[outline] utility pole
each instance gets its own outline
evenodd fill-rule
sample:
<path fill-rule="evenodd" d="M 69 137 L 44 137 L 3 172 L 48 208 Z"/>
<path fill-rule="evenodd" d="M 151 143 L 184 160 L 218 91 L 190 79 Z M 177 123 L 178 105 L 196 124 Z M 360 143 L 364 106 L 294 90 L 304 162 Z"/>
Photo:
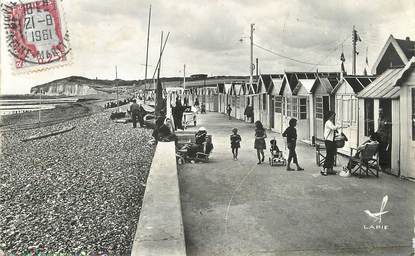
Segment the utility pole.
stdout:
<path fill-rule="evenodd" d="M 259 75 L 259 67 L 258 58 L 256 58 L 256 75 L 257 79 Z"/>
<path fill-rule="evenodd" d="M 156 115 L 160 115 L 160 113 L 162 109 L 162 104 L 163 100 L 162 95 L 162 90 L 163 90 L 160 78 L 161 62 L 162 55 L 163 51 L 163 30 L 161 33 L 161 40 L 160 47 L 159 60 L 158 67 L 157 80 L 157 84 L 155 90 L 156 94 L 155 103 L 156 108 L 155 111 Z"/>
<path fill-rule="evenodd" d="M 117 108 L 117 112 L 119 112 L 119 98 L 118 85 L 118 81 L 117 68 L 117 64 L 115 67 L 115 71 L 116 79 L 115 77 L 116 89 L 116 94 Z"/>
<path fill-rule="evenodd" d="M 355 75 L 356 75 L 356 56 L 357 50 L 356 52 L 357 36 L 357 31 L 355 30 L 355 26 L 353 26 L 352 39 L 352 47 L 353 45 L 352 54 L 352 74 Z"/>
<path fill-rule="evenodd" d="M 183 74 L 183 88 L 185 91 L 185 88 L 186 84 L 185 86 L 186 80 L 186 66 L 184 63 Z"/>
<path fill-rule="evenodd" d="M 146 55 L 145 73 L 145 78 L 144 83 L 145 81 L 144 90 L 144 105 L 146 101 L 147 79 L 147 75 L 148 59 L 149 39 L 150 30 L 151 12 L 151 6 L 150 4 L 149 13 L 148 25 L 147 38 Z"/>
<path fill-rule="evenodd" d="M 40 96 L 39 107 L 38 120 L 39 126 L 41 122 L 41 112 L 42 104 L 41 106 L 42 102 L 42 93 L 43 91 L 41 87 L 40 90 Z"/>
<path fill-rule="evenodd" d="M 253 60 L 253 39 L 254 25 L 256 25 L 252 23 L 250 26 L 251 26 L 250 31 L 251 35 L 250 33 L 250 85 L 252 89 L 253 87 L 253 69 L 254 71 L 253 65 L 254 67 Z"/>

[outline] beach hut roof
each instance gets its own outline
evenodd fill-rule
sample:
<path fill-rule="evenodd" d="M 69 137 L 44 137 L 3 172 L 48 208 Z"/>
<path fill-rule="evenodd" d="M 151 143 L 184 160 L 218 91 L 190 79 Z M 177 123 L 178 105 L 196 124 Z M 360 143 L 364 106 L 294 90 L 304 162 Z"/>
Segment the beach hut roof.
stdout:
<path fill-rule="evenodd" d="M 374 64 L 372 69 L 372 73 L 377 73 L 377 69 L 379 65 L 387 54 L 389 48 L 390 49 L 394 49 L 404 65 L 411 59 L 411 57 L 415 56 L 415 41 L 411 41 L 409 37 L 403 40 L 404 39 L 395 39 L 391 34 L 381 51 L 377 59 Z"/>
<path fill-rule="evenodd" d="M 273 78 L 272 81 L 272 85 L 270 89 L 270 93 L 274 92 L 275 95 L 281 95 L 282 93 L 283 76 L 280 78 Z"/>
<path fill-rule="evenodd" d="M 283 82 L 283 87 L 285 87 L 288 83 L 288 85 L 293 95 L 296 90 L 296 88 L 300 79 L 313 79 L 313 80 L 317 78 L 317 73 L 313 72 L 285 72 L 284 78 L 285 82 Z M 282 92 L 284 89 L 285 88 L 281 88 Z"/>
<path fill-rule="evenodd" d="M 310 91 L 312 93 L 314 93 L 319 83 L 326 89 L 326 92 L 330 94 L 339 82 L 340 78 L 339 76 L 332 76 L 328 77 L 320 77 L 317 79 L 315 81 Z"/>
<path fill-rule="evenodd" d="M 233 86 L 233 91 L 232 95 L 239 95 L 241 88 L 242 84 L 238 83 L 234 83 Z"/>
<path fill-rule="evenodd" d="M 344 82 L 347 82 L 353 90 L 355 94 L 359 93 L 361 91 L 373 81 L 375 80 L 376 76 L 366 76 L 355 75 L 351 76 L 344 76 L 342 80 L 341 79 L 333 90 L 332 93 L 336 93 L 338 89 Z"/>
<path fill-rule="evenodd" d="M 375 79 L 371 84 L 361 91 L 358 95 L 359 98 L 374 98 L 378 99 L 385 98 L 398 98 L 400 93 L 399 92 L 400 87 L 399 86 L 401 82 L 408 70 L 413 70 L 415 67 L 415 57 L 412 57 L 408 63 L 404 67 L 396 68 L 392 68 L 388 69 Z"/>
<path fill-rule="evenodd" d="M 298 89 L 299 90 L 301 86 L 303 86 L 307 92 L 311 93 L 311 90 L 316 80 L 317 79 L 299 79 L 299 82 L 297 88 L 296 86 L 296 90 L 295 94 L 298 93 Z"/>
<path fill-rule="evenodd" d="M 225 84 L 224 85 L 225 89 L 225 93 L 228 94 L 232 93 L 231 92 L 232 87 L 232 83 L 227 83 Z"/>

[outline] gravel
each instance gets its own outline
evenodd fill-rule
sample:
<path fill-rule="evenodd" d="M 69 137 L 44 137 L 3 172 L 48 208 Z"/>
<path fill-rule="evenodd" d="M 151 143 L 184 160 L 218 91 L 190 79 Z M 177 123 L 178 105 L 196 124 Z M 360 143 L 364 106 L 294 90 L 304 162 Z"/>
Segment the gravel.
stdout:
<path fill-rule="evenodd" d="M 151 137 L 151 130 L 139 128 L 133 130 L 131 124 L 117 124 L 109 120 L 110 110 L 87 117 L 73 120 L 54 125 L 31 130 L 4 132 L 0 135 L 1 150 L 0 163 L 0 255 L 4 252 L 20 254 L 29 251 L 76 254 L 85 253 L 89 255 L 105 254 L 112 255 L 126 255 L 130 253 L 138 221 L 147 178 L 155 148 L 147 143 Z M 42 139 L 21 143 L 21 139 L 37 134 L 43 134 L 71 126 L 77 126 L 73 131 Z"/>

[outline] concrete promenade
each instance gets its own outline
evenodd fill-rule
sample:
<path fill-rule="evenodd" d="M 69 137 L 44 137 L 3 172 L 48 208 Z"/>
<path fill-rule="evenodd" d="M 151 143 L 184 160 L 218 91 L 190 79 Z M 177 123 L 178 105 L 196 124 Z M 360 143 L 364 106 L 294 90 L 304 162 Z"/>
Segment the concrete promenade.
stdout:
<path fill-rule="evenodd" d="M 284 145 L 281 135 L 268 131 L 266 158 L 263 164 L 257 165 L 256 152 L 253 147 L 254 141 L 254 125 L 233 119 L 229 121 L 226 116 L 218 113 L 209 113 L 205 115 L 198 115 L 198 126 L 204 126 L 213 137 L 214 149 L 210 163 L 178 165 L 185 236 L 188 255 L 309 255 L 409 255 L 413 252 L 412 243 L 414 230 L 415 183 L 381 173 L 379 177 L 359 178 L 355 177 L 345 178 L 333 175 L 325 177 L 320 175 L 320 169 L 315 162 L 315 152 L 313 147 L 301 143 L 296 147 L 299 161 L 305 171 L 286 172 L 285 167 L 272 167 L 268 164 L 269 150 L 269 140 L 275 136 L 279 142 L 278 146 L 284 150 Z M 230 147 L 229 136 L 233 127 L 237 127 L 242 138 L 239 161 L 233 161 Z M 388 194 L 389 200 L 384 210 L 389 212 L 382 216 L 382 223 L 375 222 L 363 211 L 379 212 L 383 196 Z M 346 163 L 346 159 L 339 159 L 338 170 Z M 368 229 L 374 225 L 381 225 L 384 229 Z"/>

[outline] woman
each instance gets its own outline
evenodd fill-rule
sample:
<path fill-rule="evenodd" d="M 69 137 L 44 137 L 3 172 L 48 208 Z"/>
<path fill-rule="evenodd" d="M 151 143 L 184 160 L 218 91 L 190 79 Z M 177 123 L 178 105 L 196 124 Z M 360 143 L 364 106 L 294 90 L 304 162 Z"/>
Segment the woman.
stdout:
<path fill-rule="evenodd" d="M 334 143 L 335 133 L 341 127 L 336 125 L 335 124 L 335 119 L 336 113 L 332 111 L 329 111 L 324 127 L 324 135 L 326 151 L 327 152 L 323 167 L 323 171 L 321 171 L 322 176 L 327 176 L 329 172 L 333 172 L 334 161 L 337 150 L 335 142 Z"/>
<path fill-rule="evenodd" d="M 381 142 L 381 135 L 378 133 L 372 133 L 368 140 L 362 143 L 357 149 L 357 151 L 355 155 L 354 154 L 354 158 L 359 158 L 361 153 L 366 147 L 366 145 L 370 145 L 372 144 L 379 145 Z M 354 161 L 350 160 L 349 161 L 346 167 L 345 166 L 343 171 L 344 171 L 348 173 L 354 169 L 356 165 L 356 164 Z"/>
<path fill-rule="evenodd" d="M 166 118 L 164 122 L 165 123 L 161 125 L 158 130 L 158 141 L 168 142 L 173 141 L 177 142 L 177 137 L 174 132 L 174 130 L 172 125 L 172 121 L 168 118 Z"/>
<path fill-rule="evenodd" d="M 296 149 L 297 132 L 296 129 L 297 121 L 295 118 L 291 118 L 289 122 L 289 127 L 283 132 L 282 136 L 287 138 L 287 146 L 289 150 L 289 153 L 287 166 L 286 171 L 291 171 L 295 170 L 290 167 L 291 161 L 297 166 L 297 171 L 301 171 L 305 169 L 299 166 L 297 158 Z"/>
<path fill-rule="evenodd" d="M 265 138 L 267 137 L 266 132 L 261 122 L 260 121 L 256 121 L 255 124 L 256 129 L 255 130 L 255 140 L 254 147 L 257 151 L 258 163 L 256 164 L 261 164 L 263 161 L 264 163 L 264 149 L 266 149 L 266 147 Z M 261 157 L 262 155 L 262 159 Z"/>

